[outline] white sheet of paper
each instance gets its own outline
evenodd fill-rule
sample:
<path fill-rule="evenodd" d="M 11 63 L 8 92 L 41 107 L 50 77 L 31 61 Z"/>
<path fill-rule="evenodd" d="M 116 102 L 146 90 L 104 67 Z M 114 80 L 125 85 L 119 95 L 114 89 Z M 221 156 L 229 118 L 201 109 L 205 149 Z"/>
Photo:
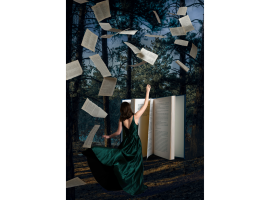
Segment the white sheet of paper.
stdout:
<path fill-rule="evenodd" d="M 107 18 L 111 17 L 109 3 L 108 1 L 102 1 L 91 7 L 94 12 L 96 18 L 98 22 L 99 22 Z"/>
<path fill-rule="evenodd" d="M 143 61 L 134 65 L 130 65 L 128 66 L 136 67 L 144 64 L 148 62 L 145 61 Z"/>
<path fill-rule="evenodd" d="M 101 58 L 99 54 L 94 54 L 96 55 L 90 56 L 89 57 L 93 62 L 96 68 L 99 70 L 103 77 L 111 76 L 111 74 L 108 69 L 107 67 Z"/>
<path fill-rule="evenodd" d="M 152 65 L 154 65 L 155 62 L 158 57 L 158 55 L 143 48 L 141 49 L 141 53 L 137 54 L 137 57 L 151 64 Z"/>
<path fill-rule="evenodd" d="M 142 52 L 137 48 L 137 47 L 130 43 L 126 42 L 124 42 L 135 54 L 140 53 Z"/>
<path fill-rule="evenodd" d="M 154 37 L 165 38 L 167 36 L 155 35 L 146 35 L 144 36 L 150 37 Z"/>
<path fill-rule="evenodd" d="M 187 46 L 188 45 L 188 41 L 179 39 L 178 39 L 176 40 L 175 40 L 174 44 L 180 45 L 183 46 Z"/>
<path fill-rule="evenodd" d="M 194 58 L 195 59 L 196 59 L 197 53 L 197 47 L 192 43 L 191 51 L 190 52 L 190 56 Z"/>
<path fill-rule="evenodd" d="M 181 68 L 187 72 L 189 71 L 189 68 L 184 65 L 181 61 L 177 60 L 178 61 L 175 61 Z"/>
<path fill-rule="evenodd" d="M 151 155 L 153 154 L 153 100 L 155 99 L 149 99 L 150 103 L 149 114 L 149 118 L 148 133 L 148 137 L 147 152 L 147 158 Z"/>
<path fill-rule="evenodd" d="M 121 32 L 122 30 L 114 28 L 113 29 L 109 23 L 99 23 L 102 29 L 107 31 L 114 32 Z"/>
<path fill-rule="evenodd" d="M 110 38 L 115 35 L 103 35 L 99 38 Z"/>
<path fill-rule="evenodd" d="M 160 19 L 157 13 L 155 12 L 157 11 L 153 11 L 155 15 L 158 22 L 159 23 L 161 23 Z"/>
<path fill-rule="evenodd" d="M 97 42 L 98 36 L 92 32 L 88 29 L 87 28 L 83 38 L 81 45 L 82 46 L 94 52 L 95 52 L 95 47 Z"/>
<path fill-rule="evenodd" d="M 195 30 L 188 15 L 185 16 L 179 19 L 181 25 L 185 30 L 185 32 L 189 32 L 190 31 Z"/>
<path fill-rule="evenodd" d="M 68 80 L 78 76 L 82 74 L 83 72 L 83 71 L 80 64 L 78 60 L 71 62 L 67 64 L 66 65 L 66 80 Z"/>
<path fill-rule="evenodd" d="M 122 31 L 118 33 L 120 34 L 125 34 L 129 35 L 133 35 L 139 30 L 131 30 L 127 31 Z"/>
<path fill-rule="evenodd" d="M 187 7 L 179 7 L 178 12 L 177 10 L 177 15 L 186 15 L 187 9 Z"/>
<path fill-rule="evenodd" d="M 95 125 L 90 132 L 85 141 L 83 145 L 83 148 L 91 148 L 91 145 L 94 137 L 96 133 L 100 126 L 101 125 Z"/>
<path fill-rule="evenodd" d="M 87 184 L 78 177 L 76 177 L 67 181 L 66 182 L 66 188 L 76 187 L 77 186 L 83 185 Z"/>
<path fill-rule="evenodd" d="M 94 117 L 105 118 L 107 115 L 107 113 L 102 109 L 95 104 L 87 98 L 81 109 L 88 113 L 89 114 Z"/>
<path fill-rule="evenodd" d="M 170 28 L 170 33 L 171 31 L 172 36 L 177 36 L 186 35 L 186 32 L 184 28 L 182 27 L 176 27 L 174 28 Z"/>
<path fill-rule="evenodd" d="M 73 0 L 76 2 L 82 4 L 83 3 L 87 3 L 89 1 L 83 0 Z"/>
<path fill-rule="evenodd" d="M 118 78 L 108 77 L 104 77 L 103 80 L 102 84 L 100 88 L 98 96 L 112 96 L 116 85 L 117 79 Z"/>

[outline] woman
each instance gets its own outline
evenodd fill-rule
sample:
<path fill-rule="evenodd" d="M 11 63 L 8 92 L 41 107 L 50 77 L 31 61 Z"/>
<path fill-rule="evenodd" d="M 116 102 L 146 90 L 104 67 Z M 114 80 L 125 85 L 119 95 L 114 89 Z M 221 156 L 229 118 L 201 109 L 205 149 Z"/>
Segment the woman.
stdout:
<path fill-rule="evenodd" d="M 89 166 L 95 179 L 101 186 L 110 191 L 113 190 L 123 190 L 128 193 L 134 196 L 144 192 L 148 187 L 143 184 L 143 169 L 144 171 L 143 163 L 142 148 L 140 139 L 138 135 L 138 123 L 139 119 L 146 109 L 147 108 L 151 86 L 147 84 L 146 89 L 146 95 L 144 104 L 140 110 L 134 114 L 132 111 L 129 103 L 125 102 L 121 103 L 120 113 L 121 113 L 118 125 L 117 131 L 111 135 L 103 135 L 103 138 L 108 139 L 116 136 L 120 134 L 123 128 L 123 133 L 125 136 L 123 140 L 117 149 L 102 147 L 96 147 L 90 148 L 82 152 L 87 158 Z"/>

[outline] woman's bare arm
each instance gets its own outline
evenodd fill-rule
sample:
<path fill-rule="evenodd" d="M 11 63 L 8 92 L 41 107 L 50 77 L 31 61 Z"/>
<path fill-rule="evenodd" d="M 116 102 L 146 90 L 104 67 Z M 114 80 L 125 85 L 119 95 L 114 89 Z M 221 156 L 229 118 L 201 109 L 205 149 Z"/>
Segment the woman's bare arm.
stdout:
<path fill-rule="evenodd" d="M 151 87 L 149 84 L 146 86 L 146 95 L 144 104 L 139 111 L 137 111 L 135 115 L 137 119 L 139 119 L 146 109 L 148 105 L 149 97 L 149 95 Z"/>
<path fill-rule="evenodd" d="M 122 130 L 122 123 L 119 119 L 118 127 L 117 131 L 111 135 L 107 136 L 109 135 L 104 135 L 101 137 L 108 139 L 114 137 L 118 135 L 120 135 L 120 134 Z"/>

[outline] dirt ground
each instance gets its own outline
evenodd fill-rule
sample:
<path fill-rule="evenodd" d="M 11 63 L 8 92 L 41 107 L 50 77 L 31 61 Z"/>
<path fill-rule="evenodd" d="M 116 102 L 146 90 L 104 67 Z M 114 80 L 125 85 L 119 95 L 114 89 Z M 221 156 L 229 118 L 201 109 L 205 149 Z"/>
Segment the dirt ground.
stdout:
<path fill-rule="evenodd" d="M 158 199 L 156 200 L 169 199 L 183 199 L 200 200 L 204 199 L 204 157 L 199 157 L 192 160 L 185 160 L 181 158 L 175 158 L 175 160 L 167 160 L 154 155 L 151 155 L 148 159 L 143 161 L 144 165 L 144 184 L 148 186 L 148 189 L 143 193 L 134 197 L 123 191 L 107 191 L 98 184 L 93 176 L 87 163 L 86 157 L 82 155 L 76 155 L 81 152 L 78 152 L 74 154 L 74 158 L 75 177 L 78 177 L 88 184 L 76 187 L 75 189 L 76 200 L 96 200 L 101 199 L 107 200 L 111 199 L 126 200 L 130 199 L 143 200 L 150 200 Z"/>

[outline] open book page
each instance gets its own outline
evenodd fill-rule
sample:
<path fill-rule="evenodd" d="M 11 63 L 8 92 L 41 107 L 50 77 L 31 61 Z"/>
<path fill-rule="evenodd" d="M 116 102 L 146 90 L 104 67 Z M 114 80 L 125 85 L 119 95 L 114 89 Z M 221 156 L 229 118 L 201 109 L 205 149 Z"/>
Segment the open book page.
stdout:
<path fill-rule="evenodd" d="M 188 45 L 188 41 L 179 39 L 178 39 L 176 40 L 175 40 L 174 44 L 180 45 L 183 46 L 187 46 Z"/>
<path fill-rule="evenodd" d="M 100 126 L 101 125 L 95 125 L 90 132 L 85 141 L 83 145 L 84 148 L 91 148 L 91 145 L 94 137 L 96 133 Z"/>
<path fill-rule="evenodd" d="M 144 36 L 150 37 L 154 37 L 165 38 L 167 36 L 155 35 L 146 35 Z"/>
<path fill-rule="evenodd" d="M 99 23 L 102 29 L 107 31 L 116 32 L 121 32 L 122 30 L 114 28 L 113 29 L 109 23 Z"/>
<path fill-rule="evenodd" d="M 128 66 L 136 67 L 142 65 L 146 63 L 146 61 L 143 61 L 134 65 L 130 65 Z"/>
<path fill-rule="evenodd" d="M 153 127 L 154 131 L 154 154 L 161 157 L 171 160 L 172 159 L 174 159 L 174 152 L 175 151 L 171 152 L 172 144 L 171 142 L 172 138 L 171 125 L 172 115 L 172 97 L 164 97 L 162 98 L 154 99 L 154 123 Z M 174 146 L 173 144 L 173 148 L 174 150 Z"/>
<path fill-rule="evenodd" d="M 83 0 L 73 0 L 76 2 L 82 4 L 83 3 L 87 3 L 89 1 Z"/>
<path fill-rule="evenodd" d="M 179 7 L 178 12 L 177 10 L 177 15 L 186 15 L 187 9 L 187 7 Z"/>
<path fill-rule="evenodd" d="M 158 57 L 158 55 L 143 48 L 141 49 L 141 53 L 137 54 L 137 57 L 151 64 L 152 65 L 154 65 L 155 62 Z"/>
<path fill-rule="evenodd" d="M 107 18 L 111 17 L 110 13 L 109 2 L 107 1 L 103 1 L 96 4 L 96 5 L 91 7 L 93 11 L 98 22 L 99 22 Z"/>
<path fill-rule="evenodd" d="M 187 72 L 189 71 L 189 68 L 184 65 L 181 61 L 177 60 L 176 62 L 181 68 Z"/>
<path fill-rule="evenodd" d="M 159 23 L 161 23 L 160 19 L 157 13 L 155 12 L 157 11 L 153 11 L 155 15 L 158 22 Z"/>
<path fill-rule="evenodd" d="M 186 15 L 186 16 L 179 19 L 180 23 L 185 30 L 185 32 L 189 32 L 190 31 L 195 30 L 188 15 Z"/>
<path fill-rule="evenodd" d="M 172 36 L 177 36 L 186 35 L 186 32 L 184 28 L 182 27 L 178 27 L 174 28 L 170 28 L 170 33 L 171 31 Z"/>
<path fill-rule="evenodd" d="M 93 33 L 88 29 L 87 28 L 83 38 L 81 45 L 82 46 L 94 52 L 95 52 L 95 47 L 97 42 L 98 36 Z"/>
<path fill-rule="evenodd" d="M 192 42 L 192 47 L 190 52 L 190 56 L 194 58 L 195 59 L 196 59 L 197 53 L 197 48 Z"/>
<path fill-rule="evenodd" d="M 107 67 L 101 58 L 99 54 L 96 54 L 92 56 L 89 56 L 90 58 L 93 62 L 96 68 L 99 70 L 103 77 L 111 76 L 111 74 L 108 69 Z"/>
<path fill-rule="evenodd" d="M 149 102 L 150 103 L 149 108 L 149 118 L 148 133 L 148 137 L 147 152 L 147 158 L 151 155 L 153 154 L 153 99 L 150 99 Z"/>
<path fill-rule="evenodd" d="M 102 84 L 100 88 L 98 96 L 112 96 L 116 85 L 117 79 L 117 78 L 108 77 L 104 77 L 103 80 Z"/>
<path fill-rule="evenodd" d="M 87 184 L 78 177 L 76 177 L 72 179 L 67 181 L 66 182 L 66 188 L 69 188 L 82 185 L 83 185 Z"/>
<path fill-rule="evenodd" d="M 83 110 L 89 114 L 94 117 L 105 118 L 107 115 L 107 113 L 91 101 L 87 98 L 85 102 L 82 107 L 82 111 Z"/>
<path fill-rule="evenodd" d="M 78 60 L 71 62 L 67 64 L 66 65 L 66 80 L 68 80 L 78 76 L 82 74 L 83 72 L 83 71 Z"/>
<path fill-rule="evenodd" d="M 124 42 L 135 54 L 140 53 L 142 52 L 137 48 L 137 47 L 130 43 L 126 42 Z"/>
<path fill-rule="evenodd" d="M 120 34 L 125 34 L 129 35 L 133 35 L 139 30 L 131 30 L 127 31 L 122 31 L 118 33 Z"/>
<path fill-rule="evenodd" d="M 99 38 L 110 38 L 115 35 L 103 35 Z"/>

